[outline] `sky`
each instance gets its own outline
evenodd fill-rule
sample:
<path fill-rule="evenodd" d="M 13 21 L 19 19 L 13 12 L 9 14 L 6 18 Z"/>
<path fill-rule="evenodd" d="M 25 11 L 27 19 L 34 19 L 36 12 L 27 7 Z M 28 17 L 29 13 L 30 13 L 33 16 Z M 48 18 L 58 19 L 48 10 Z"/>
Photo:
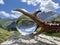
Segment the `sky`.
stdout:
<path fill-rule="evenodd" d="M 34 10 L 38 9 L 39 7 L 42 11 L 51 11 L 52 10 L 51 8 L 48 8 L 49 6 L 47 5 L 47 6 L 44 5 L 42 5 L 47 3 L 42 3 L 44 0 L 43 1 L 39 2 L 40 0 L 37 0 L 37 2 L 36 3 L 34 2 L 35 0 L 28 0 L 26 1 L 26 0 L 0 0 L 0 17 L 5 18 L 6 16 L 7 18 L 18 18 L 20 16 L 21 13 L 15 12 L 13 10 L 17 8 L 21 8 L 27 10 L 28 12 L 33 12 Z M 53 0 L 53 2 L 51 1 L 48 4 L 52 4 L 52 5 L 49 5 L 52 6 L 52 8 L 57 10 L 54 10 L 55 12 L 60 14 L 60 0 Z M 45 6 L 47 9 L 45 10 Z M 55 4 L 55 3 L 57 3 Z M 48 1 L 49 1 L 49 0 Z M 52 5 L 53 5 L 53 6 Z M 55 5 L 55 6 L 54 5 Z M 47 7 L 48 6 L 48 7 Z M 49 10 L 48 10 L 49 9 Z"/>

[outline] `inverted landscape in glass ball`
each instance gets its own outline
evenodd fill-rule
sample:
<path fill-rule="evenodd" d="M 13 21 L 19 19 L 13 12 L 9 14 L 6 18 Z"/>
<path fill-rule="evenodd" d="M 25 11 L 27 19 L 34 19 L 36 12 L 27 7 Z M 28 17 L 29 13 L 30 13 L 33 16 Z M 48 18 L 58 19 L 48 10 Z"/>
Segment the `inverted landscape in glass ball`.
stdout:
<path fill-rule="evenodd" d="M 22 34 L 20 35 L 28 35 L 33 33 L 36 29 L 36 23 L 35 25 L 34 21 L 26 19 L 26 20 L 19 21 L 21 22 L 16 25 L 17 30 Z"/>

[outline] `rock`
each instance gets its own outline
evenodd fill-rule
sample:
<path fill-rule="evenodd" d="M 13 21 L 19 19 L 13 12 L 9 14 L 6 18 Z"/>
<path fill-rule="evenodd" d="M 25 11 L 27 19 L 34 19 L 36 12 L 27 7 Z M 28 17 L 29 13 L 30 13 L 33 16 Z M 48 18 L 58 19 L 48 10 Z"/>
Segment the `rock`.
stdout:
<path fill-rule="evenodd" d="M 30 38 L 30 36 L 26 36 L 20 35 L 12 36 L 6 41 L 1 44 L 10 45 L 8 44 L 13 45 L 60 45 L 60 38 L 55 37 L 47 36 L 43 34 L 38 35 L 40 36 L 35 36 L 34 38 Z"/>

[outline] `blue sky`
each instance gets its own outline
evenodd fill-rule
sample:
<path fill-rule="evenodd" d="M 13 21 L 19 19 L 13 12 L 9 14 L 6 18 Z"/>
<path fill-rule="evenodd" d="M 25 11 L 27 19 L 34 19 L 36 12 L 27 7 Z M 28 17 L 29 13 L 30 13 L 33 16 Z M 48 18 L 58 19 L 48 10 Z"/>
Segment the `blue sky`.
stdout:
<path fill-rule="evenodd" d="M 31 5 L 27 5 L 27 3 L 24 3 L 19 0 L 4 0 L 5 4 L 3 5 L 0 4 L 0 11 L 4 11 L 9 12 L 14 9 L 17 8 L 23 8 L 31 12 L 32 11 L 39 7 L 38 5 L 36 6 Z"/>
<path fill-rule="evenodd" d="M 0 4 L 0 12 L 3 11 L 7 13 L 11 14 L 11 10 L 18 8 L 23 8 L 30 12 L 32 12 L 36 9 L 39 8 L 39 4 L 35 6 L 31 5 L 26 4 L 28 3 L 21 2 L 21 0 L 3 0 L 4 2 L 4 4 Z M 53 0 L 54 2 L 59 3 L 60 6 L 60 0 Z M 55 11 L 60 14 L 60 8 Z M 0 16 L 1 17 L 2 17 L 1 13 Z M 3 17 L 4 17 L 4 16 L 3 15 Z"/>

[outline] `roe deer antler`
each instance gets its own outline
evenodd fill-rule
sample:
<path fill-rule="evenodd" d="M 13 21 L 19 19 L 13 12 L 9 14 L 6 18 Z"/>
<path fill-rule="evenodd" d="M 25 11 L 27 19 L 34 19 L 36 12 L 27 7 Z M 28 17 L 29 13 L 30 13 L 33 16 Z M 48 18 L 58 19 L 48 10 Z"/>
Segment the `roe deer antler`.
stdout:
<path fill-rule="evenodd" d="M 31 14 L 21 9 L 16 9 L 13 11 L 18 11 L 29 17 L 35 22 L 36 22 L 37 25 L 39 25 L 39 27 L 42 27 L 40 31 L 35 34 L 32 35 L 37 35 L 42 33 L 45 32 L 49 31 L 50 30 L 54 30 L 60 32 L 60 22 L 59 24 L 55 23 L 46 23 L 37 18 L 36 14 L 37 15 L 40 11 L 41 12 L 40 10 L 36 10 L 33 14 Z"/>

